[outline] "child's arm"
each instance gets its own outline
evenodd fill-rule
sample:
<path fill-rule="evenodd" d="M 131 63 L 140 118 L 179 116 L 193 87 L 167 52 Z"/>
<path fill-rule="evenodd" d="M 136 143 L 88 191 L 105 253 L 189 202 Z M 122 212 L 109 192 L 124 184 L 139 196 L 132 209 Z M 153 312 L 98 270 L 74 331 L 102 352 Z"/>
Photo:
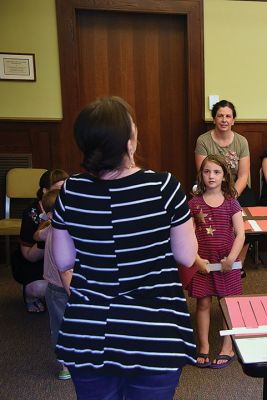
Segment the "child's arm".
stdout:
<path fill-rule="evenodd" d="M 205 259 L 202 259 L 198 254 L 195 261 L 195 265 L 197 266 L 200 273 L 206 274 L 210 272 L 209 267 L 209 261 Z"/>
<path fill-rule="evenodd" d="M 205 274 L 209 273 L 210 271 L 208 266 L 209 262 L 208 260 L 204 259 L 203 259 L 197 254 L 194 264 L 197 266 L 199 272 Z M 194 225 L 194 229 L 196 229 L 196 225 L 194 220 L 192 217 L 193 225 Z"/>
<path fill-rule="evenodd" d="M 50 223 L 47 227 L 47 223 L 46 225 L 41 225 L 35 233 L 34 232 L 33 239 L 38 242 L 39 241 L 45 241 L 47 237 L 48 230 Z"/>
<path fill-rule="evenodd" d="M 221 260 L 222 267 L 222 271 L 228 271 L 232 269 L 232 264 L 233 264 L 240 253 L 243 247 L 245 239 L 245 235 L 244 226 L 241 210 L 240 212 L 235 213 L 232 218 L 233 225 L 234 229 L 235 237 L 232 248 L 228 256 Z"/>
<path fill-rule="evenodd" d="M 63 286 L 69 295 L 70 295 L 70 288 L 69 290 L 71 280 L 72 278 L 72 274 L 73 270 L 71 269 L 63 272 L 59 272 L 60 276 Z"/>

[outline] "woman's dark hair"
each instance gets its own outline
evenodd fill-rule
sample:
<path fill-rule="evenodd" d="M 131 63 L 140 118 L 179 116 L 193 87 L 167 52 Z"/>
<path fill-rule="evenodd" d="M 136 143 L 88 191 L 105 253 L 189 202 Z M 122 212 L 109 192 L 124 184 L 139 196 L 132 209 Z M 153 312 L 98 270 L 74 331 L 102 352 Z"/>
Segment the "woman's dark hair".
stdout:
<path fill-rule="evenodd" d="M 215 103 L 212 109 L 211 114 L 213 118 L 213 120 L 216 116 L 218 110 L 222 107 L 228 107 L 232 110 L 233 116 L 233 118 L 236 118 L 236 110 L 234 105 L 230 101 L 224 100 L 218 101 L 220 102 Z"/>
<path fill-rule="evenodd" d="M 199 196 L 203 194 L 206 189 L 203 178 L 203 171 L 207 163 L 208 162 L 212 162 L 216 164 L 222 168 L 223 172 L 224 179 L 221 186 L 222 191 L 225 197 L 237 198 L 238 193 L 235 188 L 235 183 L 231 172 L 224 157 L 220 155 L 209 154 L 201 163 L 200 169 L 197 175 L 197 188 L 193 195 Z"/>
<path fill-rule="evenodd" d="M 112 97 L 100 98 L 90 104 L 80 112 L 74 124 L 74 134 L 76 142 L 82 152 L 84 157 L 82 165 L 86 170 L 97 176 L 101 171 L 108 170 L 112 170 L 118 168 L 121 164 L 124 155 L 127 151 L 127 143 L 131 136 L 132 130 L 132 123 L 131 119 L 135 120 L 133 111 L 127 102 L 116 96 L 110 96 Z"/>
<path fill-rule="evenodd" d="M 48 190 L 56 183 L 63 180 L 67 179 L 70 175 L 65 171 L 61 169 L 55 169 L 53 170 L 49 170 L 44 173 L 40 178 L 39 183 L 39 188 L 37 192 L 37 196 L 38 200 L 41 200 L 43 195 L 43 189 L 47 189 Z"/>

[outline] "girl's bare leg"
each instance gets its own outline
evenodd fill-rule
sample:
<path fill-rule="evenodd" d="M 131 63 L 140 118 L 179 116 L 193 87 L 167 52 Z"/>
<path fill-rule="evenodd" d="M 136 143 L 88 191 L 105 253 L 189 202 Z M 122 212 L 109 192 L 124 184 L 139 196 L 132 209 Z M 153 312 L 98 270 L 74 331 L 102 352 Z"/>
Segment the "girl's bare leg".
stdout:
<path fill-rule="evenodd" d="M 196 318 L 197 332 L 199 344 L 199 348 L 198 352 L 200 353 L 209 354 L 209 336 L 210 320 L 210 316 L 212 297 L 204 297 L 206 298 L 197 299 Z M 197 359 L 197 363 L 201 364 L 209 361 L 209 358 L 199 357 Z"/>
<path fill-rule="evenodd" d="M 224 337 L 221 350 L 219 354 L 220 355 L 227 355 L 231 357 L 235 356 L 234 355 L 234 354 L 231 337 L 229 336 L 224 336 Z M 229 361 L 225 360 L 221 359 L 223 360 L 213 360 L 213 363 L 222 364 L 227 362 Z M 223 330 L 228 329 L 228 328 L 224 320 L 223 321 Z"/>

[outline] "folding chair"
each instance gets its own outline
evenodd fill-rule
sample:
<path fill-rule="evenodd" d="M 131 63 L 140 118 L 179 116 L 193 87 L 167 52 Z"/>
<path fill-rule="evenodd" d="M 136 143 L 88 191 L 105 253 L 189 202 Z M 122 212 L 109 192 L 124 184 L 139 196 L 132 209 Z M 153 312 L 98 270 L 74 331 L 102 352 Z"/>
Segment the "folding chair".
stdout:
<path fill-rule="evenodd" d="M 0 236 L 5 236 L 5 254 L 6 264 L 9 265 L 10 263 L 10 236 L 17 236 L 20 234 L 21 222 L 21 218 L 11 218 L 11 203 L 17 199 L 32 199 L 36 198 L 36 194 L 39 187 L 39 180 L 41 176 L 47 169 L 31 168 L 13 168 L 8 171 L 6 177 L 6 188 L 4 218 L 0 220 Z"/>

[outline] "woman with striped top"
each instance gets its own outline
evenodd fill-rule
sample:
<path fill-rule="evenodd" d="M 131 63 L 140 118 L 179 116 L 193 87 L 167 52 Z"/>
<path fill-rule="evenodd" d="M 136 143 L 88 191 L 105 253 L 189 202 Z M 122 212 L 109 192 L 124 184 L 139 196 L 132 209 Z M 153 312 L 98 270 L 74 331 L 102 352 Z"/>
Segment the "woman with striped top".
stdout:
<path fill-rule="evenodd" d="M 137 145 L 137 131 L 132 110 L 126 102 L 117 96 L 97 100 L 80 112 L 74 124 L 75 139 L 84 156 L 83 166 L 87 172 L 72 176 L 67 180 L 58 197 L 53 218 L 53 251 L 59 270 L 64 271 L 74 266 L 73 276 L 70 286 L 71 293 L 58 337 L 57 351 L 58 359 L 69 368 L 75 387 L 77 399 L 112 400 L 124 399 L 139 400 L 172 400 L 184 364 L 195 364 L 195 344 L 187 306 L 177 270 L 177 262 L 189 266 L 193 265 L 197 252 L 197 244 L 186 198 L 179 183 L 172 174 L 140 169 L 135 163 L 134 155 Z"/>
<path fill-rule="evenodd" d="M 220 353 L 211 364 L 209 356 L 209 331 L 212 296 L 220 298 L 232 295 L 238 295 L 242 293 L 239 255 L 245 240 L 244 228 L 240 205 L 236 198 L 237 194 L 231 173 L 224 158 L 220 155 L 208 155 L 202 162 L 198 176 L 197 190 L 194 197 L 188 202 L 194 222 L 199 248 L 199 252 L 195 264 L 190 272 L 196 270 L 187 287 L 190 296 L 197 299 L 197 308 L 196 312 L 197 332 L 199 343 L 199 352 L 197 356 L 197 367 L 223 368 L 227 366 L 235 359 L 230 336 L 225 336 L 222 345 Z"/>

